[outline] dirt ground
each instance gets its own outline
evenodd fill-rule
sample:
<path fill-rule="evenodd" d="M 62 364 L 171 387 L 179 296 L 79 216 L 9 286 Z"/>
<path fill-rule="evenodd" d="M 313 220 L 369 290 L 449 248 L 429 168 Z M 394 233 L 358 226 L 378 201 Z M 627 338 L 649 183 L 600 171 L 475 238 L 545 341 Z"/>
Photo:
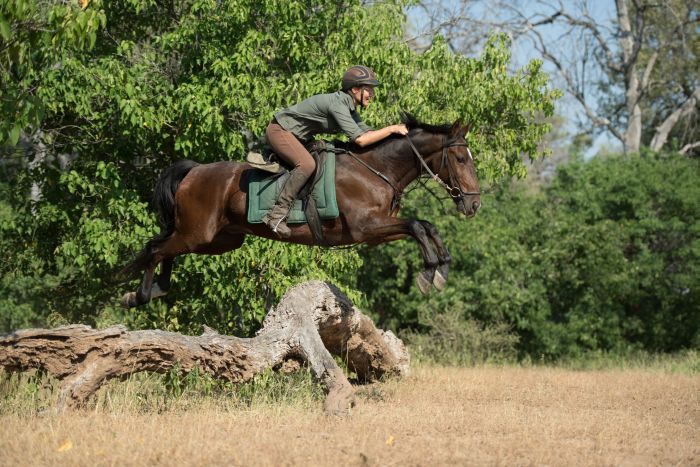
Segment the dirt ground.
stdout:
<path fill-rule="evenodd" d="M 347 419 L 328 418 L 317 408 L 261 406 L 243 410 L 211 407 L 143 414 L 136 412 L 112 413 L 96 410 L 60 415 L 21 417 L 17 415 L 0 416 L 0 465 L 272 465 L 396 465 L 407 466 L 460 465 L 667 465 L 700 466 L 700 377 L 640 371 L 577 372 L 542 368 L 422 368 L 406 379 L 361 388 L 357 407 Z"/>

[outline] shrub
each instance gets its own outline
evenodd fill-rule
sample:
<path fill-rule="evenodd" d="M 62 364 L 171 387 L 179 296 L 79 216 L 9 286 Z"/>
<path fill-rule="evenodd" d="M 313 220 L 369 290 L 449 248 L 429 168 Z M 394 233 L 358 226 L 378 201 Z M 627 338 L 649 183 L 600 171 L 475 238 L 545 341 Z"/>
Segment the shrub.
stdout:
<path fill-rule="evenodd" d="M 511 326 L 505 323 L 484 324 L 470 318 L 465 318 L 462 310 L 450 310 L 428 315 L 422 321 L 429 331 L 423 333 L 412 330 L 405 330 L 401 335 L 408 345 L 411 352 L 412 359 L 419 362 L 423 361 L 446 365 L 463 365 L 470 366 L 486 363 L 502 363 L 515 360 L 517 353 L 518 336 L 512 333 Z"/>
<path fill-rule="evenodd" d="M 646 157 L 623 156 L 577 162 L 561 168 L 551 186 L 539 194 L 528 194 L 513 188 L 483 198 L 483 209 L 475 219 L 467 221 L 451 216 L 439 216 L 440 204 L 431 199 L 412 197 L 406 214 L 420 216 L 429 211 L 454 259 L 446 291 L 423 298 L 413 284 L 414 274 L 421 269 L 417 249 L 410 241 L 392 245 L 384 250 L 365 250 L 361 285 L 381 321 L 393 327 L 430 330 L 434 324 L 422 322 L 418 311 L 422 306 L 432 310 L 463 309 L 462 317 L 449 318 L 469 328 L 471 321 L 508 324 L 519 337 L 517 348 L 522 358 L 546 359 L 581 356 L 592 350 L 625 354 L 635 350 L 671 352 L 700 345 L 700 186 L 697 182 L 698 161 L 674 155 L 651 155 Z M 372 272 L 391 271 L 384 277 Z"/>

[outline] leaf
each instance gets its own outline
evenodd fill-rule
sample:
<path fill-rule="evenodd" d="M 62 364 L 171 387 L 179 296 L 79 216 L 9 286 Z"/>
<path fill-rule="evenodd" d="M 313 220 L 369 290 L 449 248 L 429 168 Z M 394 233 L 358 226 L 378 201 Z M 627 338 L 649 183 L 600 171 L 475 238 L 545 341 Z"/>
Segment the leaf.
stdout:
<path fill-rule="evenodd" d="M 11 146 L 15 146 L 19 140 L 21 129 L 19 126 L 15 126 L 10 131 L 8 135 L 8 140 Z"/>
<path fill-rule="evenodd" d="M 11 37 L 11 30 L 10 25 L 7 20 L 6 20 L 2 14 L 0 14 L 0 33 L 5 41 L 9 41 Z"/>
<path fill-rule="evenodd" d="M 65 452 L 73 448 L 73 445 L 71 440 L 69 439 L 65 439 L 62 444 L 58 447 L 57 452 Z"/>

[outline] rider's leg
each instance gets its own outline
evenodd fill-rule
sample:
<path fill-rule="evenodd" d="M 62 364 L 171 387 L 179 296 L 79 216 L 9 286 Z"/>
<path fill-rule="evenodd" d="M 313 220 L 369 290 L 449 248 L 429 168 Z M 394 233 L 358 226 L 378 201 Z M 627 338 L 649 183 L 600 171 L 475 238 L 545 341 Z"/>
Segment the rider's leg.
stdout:
<path fill-rule="evenodd" d="M 294 135 L 282 128 L 277 122 L 273 121 L 268 126 L 266 131 L 267 141 L 276 154 L 294 167 L 287 179 L 273 208 L 263 217 L 263 222 L 280 237 L 287 238 L 292 234 L 285 221 L 298 193 L 315 170 L 315 162 L 313 158 Z"/>

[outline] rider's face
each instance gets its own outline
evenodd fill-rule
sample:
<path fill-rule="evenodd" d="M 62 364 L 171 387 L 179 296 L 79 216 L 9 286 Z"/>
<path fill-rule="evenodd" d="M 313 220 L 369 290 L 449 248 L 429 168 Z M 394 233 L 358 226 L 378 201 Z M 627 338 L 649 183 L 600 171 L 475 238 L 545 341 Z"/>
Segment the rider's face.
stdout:
<path fill-rule="evenodd" d="M 352 92 L 356 105 L 359 104 L 363 107 L 367 107 L 370 101 L 375 95 L 374 91 L 374 87 L 369 85 L 365 85 L 361 86 L 352 88 Z"/>

